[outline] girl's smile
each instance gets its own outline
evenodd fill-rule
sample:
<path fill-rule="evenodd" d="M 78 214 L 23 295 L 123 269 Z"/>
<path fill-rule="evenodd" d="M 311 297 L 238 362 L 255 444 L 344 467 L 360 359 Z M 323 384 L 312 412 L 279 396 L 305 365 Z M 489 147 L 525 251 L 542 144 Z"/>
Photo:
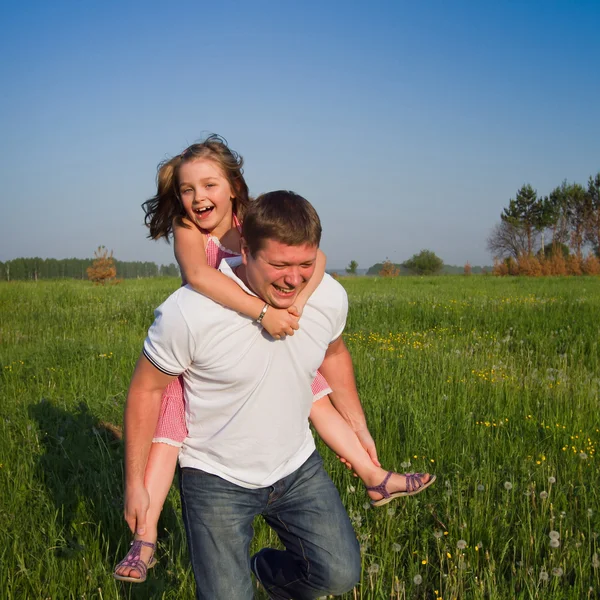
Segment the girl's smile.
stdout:
<path fill-rule="evenodd" d="M 231 228 L 233 211 L 231 202 L 233 195 L 230 184 L 218 164 L 211 160 L 202 158 L 183 163 L 179 170 L 179 194 L 189 220 L 200 228 L 219 238 Z"/>

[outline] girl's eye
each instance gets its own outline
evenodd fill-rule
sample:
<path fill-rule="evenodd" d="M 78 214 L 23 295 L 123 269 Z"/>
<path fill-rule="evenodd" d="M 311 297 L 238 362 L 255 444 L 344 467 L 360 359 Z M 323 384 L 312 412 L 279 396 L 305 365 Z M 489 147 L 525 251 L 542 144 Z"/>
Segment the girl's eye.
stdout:
<path fill-rule="evenodd" d="M 181 194 L 187 194 L 193 191 L 192 190 L 191 188 L 187 188 L 182 190 L 181 189 Z"/>
<path fill-rule="evenodd" d="M 212 183 L 210 183 L 205 186 L 208 188 L 216 187 L 214 186 L 217 184 Z"/>

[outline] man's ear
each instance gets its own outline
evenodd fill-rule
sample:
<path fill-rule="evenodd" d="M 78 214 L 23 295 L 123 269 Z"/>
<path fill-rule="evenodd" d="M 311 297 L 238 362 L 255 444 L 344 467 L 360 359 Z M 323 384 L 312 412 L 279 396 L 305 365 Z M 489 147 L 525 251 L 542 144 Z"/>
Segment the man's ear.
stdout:
<path fill-rule="evenodd" d="M 241 238 L 241 251 L 242 263 L 247 267 L 249 251 L 247 244 L 244 239 L 245 238 Z"/>

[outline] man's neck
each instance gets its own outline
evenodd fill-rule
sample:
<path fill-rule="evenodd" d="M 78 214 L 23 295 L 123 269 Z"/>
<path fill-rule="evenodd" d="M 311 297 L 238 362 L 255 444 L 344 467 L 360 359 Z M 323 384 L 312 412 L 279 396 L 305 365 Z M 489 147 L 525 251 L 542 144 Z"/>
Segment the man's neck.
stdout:
<path fill-rule="evenodd" d="M 240 264 L 240 265 L 234 268 L 233 271 L 234 273 L 244 284 L 249 289 L 254 293 L 256 293 L 252 288 L 247 280 L 246 267 L 244 264 Z"/>

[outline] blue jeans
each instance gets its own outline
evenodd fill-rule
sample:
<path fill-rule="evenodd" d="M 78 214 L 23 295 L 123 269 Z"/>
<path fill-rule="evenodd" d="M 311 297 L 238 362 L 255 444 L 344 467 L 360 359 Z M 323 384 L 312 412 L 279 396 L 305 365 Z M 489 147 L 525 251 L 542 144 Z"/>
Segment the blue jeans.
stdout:
<path fill-rule="evenodd" d="M 180 488 L 183 516 L 197 591 L 196 597 L 201 600 L 249 600 L 253 598 L 251 568 L 272 599 L 312 599 L 330 594 L 339 595 L 353 588 L 360 578 L 360 554 L 358 542 L 336 488 L 323 468 L 321 456 L 315 451 L 298 470 L 269 487 L 256 489 L 243 488 L 200 470 L 189 468 L 180 469 Z M 264 549 L 250 558 L 249 548 L 253 535 L 252 521 L 259 514 L 275 530 L 286 550 Z"/>

